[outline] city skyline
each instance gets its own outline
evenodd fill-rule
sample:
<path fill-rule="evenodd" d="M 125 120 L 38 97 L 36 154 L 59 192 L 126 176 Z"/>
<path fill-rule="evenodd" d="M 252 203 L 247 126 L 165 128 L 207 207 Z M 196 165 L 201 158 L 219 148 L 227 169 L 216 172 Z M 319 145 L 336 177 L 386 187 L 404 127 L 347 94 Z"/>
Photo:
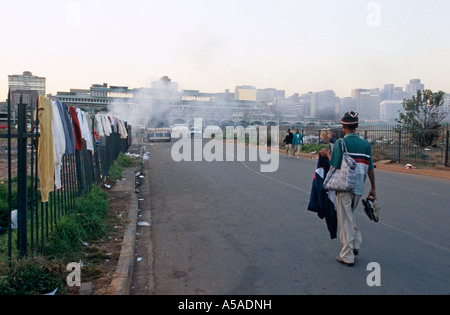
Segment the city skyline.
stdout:
<path fill-rule="evenodd" d="M 163 2 L 130 0 L 125 7 L 117 1 L 32 1 L 24 0 L 2 4 L 3 12 L 18 13 L 5 15 L 0 18 L 0 33 L 10 48 L 1 51 L 0 101 L 7 98 L 7 76 L 28 71 L 47 78 L 47 93 L 54 94 L 74 88 L 88 88 L 91 84 L 107 82 L 111 85 L 125 85 L 136 88 L 149 87 L 151 83 L 166 75 L 180 84 L 180 89 L 217 93 L 243 85 L 250 85 L 261 89 L 272 88 L 286 91 L 286 95 L 332 90 L 341 98 L 350 96 L 352 89 L 382 89 L 385 84 L 405 87 L 412 78 L 421 79 L 428 89 L 450 92 L 448 56 L 450 52 L 450 43 L 441 38 L 442 31 L 450 29 L 450 21 L 445 17 L 450 10 L 450 2 L 443 0 L 433 1 L 432 5 L 424 1 L 366 1 L 356 0 L 311 2 L 307 1 L 230 0 L 225 3 L 200 0 Z"/>

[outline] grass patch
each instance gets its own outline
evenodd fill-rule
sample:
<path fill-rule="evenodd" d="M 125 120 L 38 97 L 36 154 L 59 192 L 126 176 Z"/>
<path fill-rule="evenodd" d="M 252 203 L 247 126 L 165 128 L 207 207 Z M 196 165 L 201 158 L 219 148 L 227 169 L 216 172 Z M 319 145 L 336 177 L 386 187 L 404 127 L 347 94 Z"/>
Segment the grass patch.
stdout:
<path fill-rule="evenodd" d="M 91 192 L 86 196 L 78 200 L 73 211 L 63 218 L 59 222 L 44 249 L 45 255 L 51 258 L 62 257 L 72 258 L 81 248 L 85 242 L 104 237 L 106 233 L 107 227 L 104 219 L 109 208 L 108 198 L 108 194 L 102 190 L 98 186 L 94 186 Z"/>
<path fill-rule="evenodd" d="M 324 148 L 328 148 L 330 146 L 326 144 L 320 144 L 320 145 L 316 143 L 309 143 L 307 144 L 302 145 L 301 150 L 304 153 L 308 153 L 308 154 L 313 152 L 318 153 Z"/>
<path fill-rule="evenodd" d="M 113 182 L 121 179 L 122 178 L 122 174 L 125 168 L 129 167 L 138 166 L 142 164 L 142 159 L 135 159 L 128 156 L 122 153 L 120 153 L 117 159 L 110 168 L 108 176 L 108 180 Z"/>
<path fill-rule="evenodd" d="M 80 253 L 84 250 L 83 242 L 90 242 L 105 237 L 108 230 L 108 225 L 105 219 L 109 209 L 109 195 L 97 186 L 93 186 L 92 192 L 76 201 L 76 207 L 59 222 L 52 234 L 46 242 L 41 256 L 28 257 L 21 259 L 13 260 L 10 265 L 6 263 L 0 264 L 0 295 L 37 295 L 52 292 L 57 288 L 59 293 L 64 285 L 67 274 L 64 266 L 73 261 L 79 261 Z"/>

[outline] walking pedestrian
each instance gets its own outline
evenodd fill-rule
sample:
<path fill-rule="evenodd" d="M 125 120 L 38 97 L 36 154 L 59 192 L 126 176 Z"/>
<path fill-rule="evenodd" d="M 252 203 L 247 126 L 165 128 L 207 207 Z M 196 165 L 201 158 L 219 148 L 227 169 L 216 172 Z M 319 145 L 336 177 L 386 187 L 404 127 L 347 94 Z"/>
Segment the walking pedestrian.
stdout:
<path fill-rule="evenodd" d="M 355 211 L 360 200 L 364 192 L 366 178 L 368 175 L 371 185 L 371 189 L 368 196 L 376 199 L 376 191 L 374 167 L 370 144 L 365 140 L 359 137 L 356 132 L 359 125 L 358 113 L 351 111 L 344 115 L 341 121 L 342 129 L 344 133 L 344 138 L 336 141 L 332 152 L 325 147 L 320 153 L 323 157 L 327 157 L 331 166 L 336 168 L 340 168 L 343 155 L 341 141 L 344 141 L 350 155 L 357 163 L 357 173 L 356 186 L 354 190 L 349 192 L 336 192 L 336 206 L 340 240 L 343 246 L 339 255 L 335 259 L 340 263 L 349 266 L 353 266 L 356 254 L 358 256 L 362 241 L 362 236 L 360 231 L 356 225 L 355 216 Z"/>
<path fill-rule="evenodd" d="M 297 154 L 297 158 L 300 158 L 301 147 L 303 143 L 303 137 L 301 133 L 300 134 L 299 129 L 296 129 L 296 132 L 293 137 L 293 157 L 295 157 L 296 152 Z"/>
<path fill-rule="evenodd" d="M 292 148 L 293 138 L 294 136 L 290 129 L 287 129 L 286 136 L 283 142 L 285 145 L 286 150 L 285 155 L 287 157 L 292 155 Z"/>

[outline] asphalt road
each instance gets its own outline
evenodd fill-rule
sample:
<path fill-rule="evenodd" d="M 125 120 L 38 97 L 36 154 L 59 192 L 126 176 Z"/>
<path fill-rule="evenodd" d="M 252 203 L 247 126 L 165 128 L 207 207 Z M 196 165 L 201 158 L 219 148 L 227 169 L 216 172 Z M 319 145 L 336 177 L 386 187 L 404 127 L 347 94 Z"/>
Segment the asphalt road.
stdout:
<path fill-rule="evenodd" d="M 339 239 L 331 240 L 325 222 L 307 210 L 316 160 L 286 158 L 280 154 L 278 171 L 271 173 L 260 173 L 260 162 L 238 162 L 174 161 L 171 155 L 172 143 L 145 144 L 150 155 L 147 169 L 150 182 L 153 256 L 154 295 L 189 295 L 193 294 L 234 295 L 375 294 L 450 294 L 450 180 L 376 170 L 378 200 L 381 205 L 380 223 L 369 221 L 360 203 L 357 216 L 357 224 L 363 235 L 363 246 L 353 268 L 338 264 L 335 259 L 342 247 Z M 381 286 L 368 286 L 367 279 L 373 270 L 366 269 L 371 261 L 379 264 Z M 370 185 L 366 182 L 366 192 Z"/>

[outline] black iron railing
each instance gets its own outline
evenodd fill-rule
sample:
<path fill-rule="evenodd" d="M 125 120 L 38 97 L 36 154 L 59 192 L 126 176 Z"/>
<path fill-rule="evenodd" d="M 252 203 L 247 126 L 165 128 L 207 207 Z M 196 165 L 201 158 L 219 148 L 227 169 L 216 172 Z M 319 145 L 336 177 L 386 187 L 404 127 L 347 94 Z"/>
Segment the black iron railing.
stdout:
<path fill-rule="evenodd" d="M 4 170 L 5 159 L 7 163 L 7 174 L 0 174 L 3 178 L 0 184 L 1 195 L 0 206 L 0 226 L 7 235 L 0 235 L 0 259 L 7 257 L 11 261 L 12 256 L 23 257 L 30 254 L 43 252 L 44 242 L 51 234 L 61 218 L 74 208 L 77 201 L 82 196 L 90 191 L 95 184 L 105 180 L 113 163 L 117 158 L 120 152 L 125 152 L 131 144 L 131 126 L 125 125 L 128 131 L 128 138 L 124 139 L 117 131 L 96 140 L 94 146 L 94 151 L 89 151 L 83 139 L 83 150 L 63 156 L 61 171 L 61 189 L 54 189 L 49 195 L 48 202 L 41 201 L 38 167 L 39 122 L 37 112 L 38 105 L 37 101 L 24 104 L 21 97 L 19 104 L 14 104 L 17 109 L 17 128 L 13 128 L 10 117 L 12 110 L 9 96 L 7 107 L 8 115 L 8 130 L 0 135 L 0 162 Z M 95 119 L 91 116 L 93 140 L 95 139 L 94 132 Z"/>
<path fill-rule="evenodd" d="M 401 163 L 412 163 L 429 164 L 449 166 L 449 140 L 450 126 L 445 124 L 435 129 L 412 130 L 412 129 L 401 128 L 397 125 L 372 125 L 360 126 L 357 131 L 360 137 L 364 138 L 371 144 L 373 157 L 379 160 L 389 160 Z M 320 128 L 306 127 L 298 130 L 303 136 L 305 143 L 327 144 L 332 136 L 339 138 L 343 136 L 341 127 Z M 281 139 L 284 139 L 284 130 L 280 131 Z"/>

